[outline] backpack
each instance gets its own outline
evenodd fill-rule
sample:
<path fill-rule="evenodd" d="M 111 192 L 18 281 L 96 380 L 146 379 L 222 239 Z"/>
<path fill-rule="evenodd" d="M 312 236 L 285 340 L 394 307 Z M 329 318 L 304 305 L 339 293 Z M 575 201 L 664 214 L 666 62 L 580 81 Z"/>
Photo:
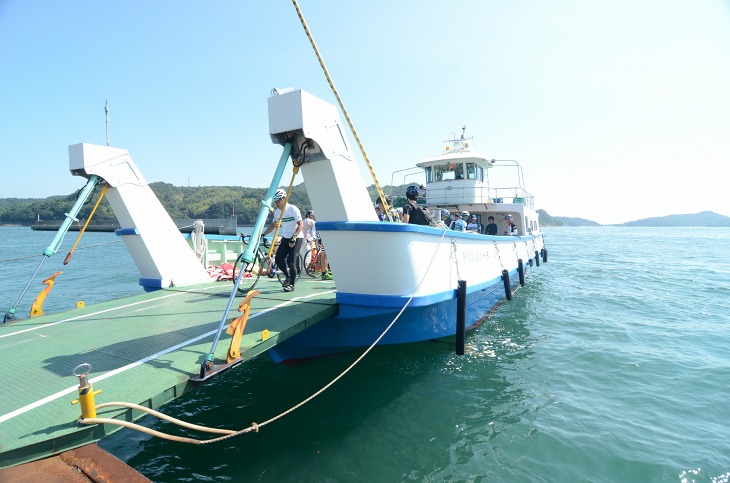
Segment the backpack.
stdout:
<path fill-rule="evenodd" d="M 438 226 L 439 224 L 438 222 L 426 207 L 419 207 L 423 213 L 426 220 L 429 226 L 434 227 Z"/>

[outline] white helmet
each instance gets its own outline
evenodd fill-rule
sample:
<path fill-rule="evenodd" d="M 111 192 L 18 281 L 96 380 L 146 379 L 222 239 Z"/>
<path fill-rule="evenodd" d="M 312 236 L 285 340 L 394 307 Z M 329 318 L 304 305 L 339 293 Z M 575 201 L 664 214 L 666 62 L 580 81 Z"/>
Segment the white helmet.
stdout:
<path fill-rule="evenodd" d="M 463 211 L 461 214 L 462 218 L 468 218 L 470 214 L 468 211 Z"/>
<path fill-rule="evenodd" d="M 282 189 L 277 189 L 273 197 L 274 202 L 275 201 L 282 200 L 286 199 L 286 191 Z"/>

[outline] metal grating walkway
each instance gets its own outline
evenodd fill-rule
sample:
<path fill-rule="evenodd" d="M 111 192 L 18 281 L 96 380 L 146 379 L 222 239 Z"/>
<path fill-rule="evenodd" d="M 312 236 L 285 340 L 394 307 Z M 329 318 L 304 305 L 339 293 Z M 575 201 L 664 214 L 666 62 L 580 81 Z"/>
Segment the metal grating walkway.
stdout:
<path fill-rule="evenodd" d="M 0 325 L 0 351 L 5 362 L 5 376 L 0 383 L 0 468 L 32 461 L 96 441 L 121 428 L 112 425 L 86 426 L 77 424 L 81 409 L 69 403 L 77 397 L 78 380 L 71 371 L 82 362 L 91 364 L 90 382 L 103 392 L 96 396 L 96 402 L 127 401 L 155 408 L 196 387 L 188 378 L 197 374 L 221 320 L 233 284 L 220 282 L 215 284 L 181 289 L 167 289 L 65 312 Z M 284 293 L 277 281 L 262 277 L 256 288 L 262 292 L 251 302 L 251 311 L 241 344 L 242 358 L 247 360 L 259 355 L 277 343 L 336 313 L 334 283 L 301 277 L 294 292 Z M 141 412 L 124 409 L 103 409 L 97 417 L 113 417 L 130 420 L 142 417 Z M 224 362 L 231 337 L 224 332 L 215 353 L 215 364 Z M 236 311 L 242 298 L 237 296 L 228 320 L 241 315 Z M 265 328 L 271 333 L 267 340 L 261 341 L 261 333 Z"/>

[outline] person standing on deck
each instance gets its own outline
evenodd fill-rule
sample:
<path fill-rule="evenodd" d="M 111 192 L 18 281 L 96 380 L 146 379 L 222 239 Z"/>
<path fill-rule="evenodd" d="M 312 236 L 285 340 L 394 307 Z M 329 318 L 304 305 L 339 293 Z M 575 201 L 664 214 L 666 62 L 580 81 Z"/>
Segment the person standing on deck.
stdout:
<path fill-rule="evenodd" d="M 485 234 L 488 235 L 497 236 L 498 228 L 497 224 L 493 221 L 495 221 L 493 216 L 489 216 L 488 219 L 488 224 L 486 228 Z"/>
<path fill-rule="evenodd" d="M 450 211 L 444 208 L 441 211 L 442 220 L 445 226 L 449 229 L 451 229 L 450 225 L 451 225 L 450 219 L 451 217 Z"/>
<path fill-rule="evenodd" d="M 428 226 L 429 223 L 422 209 L 416 205 L 416 201 L 419 195 L 419 188 L 416 186 L 409 186 L 406 191 L 407 202 L 403 207 L 403 222 L 413 224 L 424 225 Z"/>
<path fill-rule="evenodd" d="M 462 214 L 458 212 L 457 211 L 454 215 L 455 218 L 451 225 L 451 229 L 455 231 L 466 231 L 466 226 L 467 226 L 466 222 L 462 219 Z"/>
<path fill-rule="evenodd" d="M 304 247 L 303 251 L 310 249 L 314 249 L 316 246 L 316 240 L 317 236 L 316 229 L 316 218 L 314 212 L 308 209 L 303 220 L 303 235 L 305 239 L 306 243 L 306 247 Z"/>
<path fill-rule="evenodd" d="M 282 189 L 278 189 L 273 198 L 276 209 L 273 222 L 267 227 L 263 233 L 264 236 L 275 230 L 278 220 L 281 219 L 281 223 L 280 232 L 282 239 L 276 252 L 275 258 L 275 262 L 277 266 L 284 274 L 287 280 L 283 285 L 283 291 L 288 292 L 293 291 L 297 273 L 295 264 L 296 254 L 300 252 L 304 238 L 303 231 L 304 224 L 302 219 L 300 210 L 295 205 L 287 204 L 283 211 L 283 217 L 282 212 L 286 198 L 286 192 Z"/>
<path fill-rule="evenodd" d="M 475 214 L 471 214 L 467 223 L 466 231 L 477 233 L 481 234 L 482 230 L 481 231 L 481 226 L 478 222 L 477 215 Z"/>
<path fill-rule="evenodd" d="M 510 214 L 506 214 L 504 218 L 505 225 L 504 236 L 518 236 L 517 226 L 512 222 L 514 217 Z"/>

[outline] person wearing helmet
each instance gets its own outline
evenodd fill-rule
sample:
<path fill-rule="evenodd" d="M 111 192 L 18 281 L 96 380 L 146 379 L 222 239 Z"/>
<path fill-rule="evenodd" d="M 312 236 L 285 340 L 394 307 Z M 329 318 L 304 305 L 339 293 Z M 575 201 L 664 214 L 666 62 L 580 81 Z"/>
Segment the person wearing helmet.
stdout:
<path fill-rule="evenodd" d="M 308 249 L 315 248 L 316 238 L 317 237 L 316 230 L 316 218 L 313 210 L 307 210 L 303 220 L 303 235 L 306 242 L 303 246 L 304 250 Z"/>
<path fill-rule="evenodd" d="M 296 254 L 300 252 L 304 238 L 303 231 L 304 224 L 299 208 L 292 204 L 286 202 L 286 191 L 282 189 L 278 189 L 273 197 L 274 205 L 276 208 L 272 223 L 263 231 L 263 236 L 275 230 L 278 223 L 281 223 L 279 234 L 283 236 L 275 255 L 275 262 L 277 266 L 284 274 L 287 280 L 283 285 L 283 290 L 287 292 L 293 291 L 297 273 L 295 265 Z"/>
<path fill-rule="evenodd" d="M 467 231 L 475 233 L 481 233 L 481 226 L 478 221 L 477 215 L 476 214 L 472 214 L 468 217 L 467 224 L 467 228 L 466 226 Z"/>
<path fill-rule="evenodd" d="M 402 221 L 406 223 L 429 226 L 429 221 L 423 210 L 416 204 L 419 194 L 419 186 L 411 185 L 406 190 L 407 203 L 403 207 Z"/>
<path fill-rule="evenodd" d="M 498 230 L 498 226 L 495 222 L 495 220 L 493 216 L 489 216 L 488 219 L 488 224 L 485 229 L 485 234 L 488 235 L 497 236 Z"/>
<path fill-rule="evenodd" d="M 466 225 L 467 227 L 466 221 L 462 219 L 462 214 L 458 212 L 457 211 L 454 215 L 455 218 L 451 225 L 451 229 L 455 231 L 466 231 Z"/>
<path fill-rule="evenodd" d="M 518 236 L 517 227 L 513 222 L 513 217 L 511 214 L 507 214 L 504 218 L 505 227 L 504 234 L 506 236 Z"/>
<path fill-rule="evenodd" d="M 449 228 L 451 215 L 449 210 L 442 207 L 441 212 L 442 220 L 444 224 Z"/>
<path fill-rule="evenodd" d="M 384 221 L 387 219 L 386 212 L 382 199 L 379 196 L 378 198 L 374 203 L 375 212 L 376 212 L 379 221 Z"/>

